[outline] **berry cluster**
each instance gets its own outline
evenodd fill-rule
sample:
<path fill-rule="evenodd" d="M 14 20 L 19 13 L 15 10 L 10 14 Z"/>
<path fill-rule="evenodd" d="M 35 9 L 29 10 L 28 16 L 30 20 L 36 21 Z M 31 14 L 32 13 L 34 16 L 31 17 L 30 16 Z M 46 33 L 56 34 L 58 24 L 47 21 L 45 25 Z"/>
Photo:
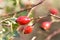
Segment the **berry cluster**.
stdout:
<path fill-rule="evenodd" d="M 25 25 L 29 23 L 31 20 L 32 19 L 26 16 L 21 16 L 17 18 L 16 21 L 17 23 L 21 25 Z M 51 25 L 52 22 L 44 21 L 46 22 L 42 22 L 41 25 L 41 29 L 42 27 L 45 31 L 50 29 Z M 28 26 L 20 28 L 20 30 L 21 30 L 25 33 L 23 34 L 28 34 L 32 32 L 33 28 L 31 25 L 29 26 Z M 53 8 L 54 9 L 50 9 L 49 12 L 54 15 L 58 14 L 58 10 Z"/>
<path fill-rule="evenodd" d="M 29 23 L 31 20 L 29 17 L 25 16 L 21 16 L 17 18 L 16 22 L 21 25 L 25 25 Z M 32 26 L 27 26 L 19 29 L 25 33 L 23 34 L 28 34 L 32 32 Z"/>

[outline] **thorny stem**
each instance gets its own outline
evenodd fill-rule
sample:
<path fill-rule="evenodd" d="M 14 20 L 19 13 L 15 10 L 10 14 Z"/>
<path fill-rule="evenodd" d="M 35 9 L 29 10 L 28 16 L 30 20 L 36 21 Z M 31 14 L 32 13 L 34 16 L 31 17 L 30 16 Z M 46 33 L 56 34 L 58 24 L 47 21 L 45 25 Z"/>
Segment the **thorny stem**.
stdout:
<path fill-rule="evenodd" d="M 48 35 L 46 39 L 44 40 L 51 40 L 51 38 L 60 33 L 60 29 L 57 29 L 57 30 L 52 33 L 53 34 Z"/>

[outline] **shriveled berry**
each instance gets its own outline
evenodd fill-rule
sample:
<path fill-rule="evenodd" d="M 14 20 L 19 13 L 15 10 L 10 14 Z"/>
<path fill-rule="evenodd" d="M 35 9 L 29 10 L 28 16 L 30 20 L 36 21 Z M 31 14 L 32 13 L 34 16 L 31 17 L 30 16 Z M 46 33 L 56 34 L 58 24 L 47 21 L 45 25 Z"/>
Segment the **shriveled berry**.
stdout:
<path fill-rule="evenodd" d="M 53 8 L 49 10 L 51 14 L 55 15 L 58 14 L 58 10 L 54 8 Z"/>
<path fill-rule="evenodd" d="M 51 26 L 51 22 L 44 22 L 41 24 L 41 28 L 43 28 L 45 30 L 49 30 Z"/>
<path fill-rule="evenodd" d="M 25 34 L 30 34 L 31 33 L 33 29 L 32 26 L 27 26 L 26 28 L 25 26 L 24 33 Z"/>
<path fill-rule="evenodd" d="M 32 20 L 28 17 L 26 16 L 21 16 L 17 18 L 16 22 L 19 24 L 23 25 L 27 24 Z"/>

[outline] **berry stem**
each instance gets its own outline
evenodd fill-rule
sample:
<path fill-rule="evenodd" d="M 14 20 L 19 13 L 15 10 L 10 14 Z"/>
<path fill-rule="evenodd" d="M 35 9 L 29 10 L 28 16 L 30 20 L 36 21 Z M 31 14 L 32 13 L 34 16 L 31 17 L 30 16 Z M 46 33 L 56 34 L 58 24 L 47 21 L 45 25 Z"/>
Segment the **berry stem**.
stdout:
<path fill-rule="evenodd" d="M 41 19 L 47 16 L 42 16 L 40 17 L 40 16 L 35 18 L 31 18 L 31 20 Z"/>
<path fill-rule="evenodd" d="M 52 14 L 50 14 L 50 15 L 55 17 L 59 19 L 60 19 L 60 17 Z"/>
<path fill-rule="evenodd" d="M 27 16 L 28 17 L 32 14 L 32 10 L 33 11 L 35 7 L 31 8 L 31 9 Z"/>
<path fill-rule="evenodd" d="M 47 16 L 43 16 L 39 17 L 41 16 L 35 18 L 31 18 L 31 20 L 36 20 L 41 19 Z M 37 20 L 35 23 L 34 22 L 32 26 L 36 25 L 34 24 L 38 22 Z"/>
<path fill-rule="evenodd" d="M 52 19 L 51 23 L 56 22 L 60 22 L 60 17 L 55 15 L 51 14 L 51 19 Z M 57 19 L 53 18 L 55 17 L 59 19 Z"/>

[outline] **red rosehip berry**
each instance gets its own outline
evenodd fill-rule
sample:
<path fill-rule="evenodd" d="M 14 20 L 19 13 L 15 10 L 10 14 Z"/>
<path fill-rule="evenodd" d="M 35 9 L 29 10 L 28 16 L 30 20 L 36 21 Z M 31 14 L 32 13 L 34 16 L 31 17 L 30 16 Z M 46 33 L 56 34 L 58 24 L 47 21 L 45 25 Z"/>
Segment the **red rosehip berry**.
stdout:
<path fill-rule="evenodd" d="M 41 28 L 43 28 L 45 30 L 49 30 L 51 26 L 51 22 L 43 22 L 41 26 Z"/>
<path fill-rule="evenodd" d="M 30 34 L 31 33 L 33 29 L 32 26 L 27 26 L 26 28 L 25 26 L 24 33 L 25 34 Z"/>
<path fill-rule="evenodd" d="M 31 19 L 29 17 L 25 16 L 21 16 L 17 18 L 16 22 L 19 24 L 24 25 L 29 23 Z"/>
<path fill-rule="evenodd" d="M 58 10 L 54 8 L 49 10 L 51 14 L 55 15 L 58 14 Z"/>

